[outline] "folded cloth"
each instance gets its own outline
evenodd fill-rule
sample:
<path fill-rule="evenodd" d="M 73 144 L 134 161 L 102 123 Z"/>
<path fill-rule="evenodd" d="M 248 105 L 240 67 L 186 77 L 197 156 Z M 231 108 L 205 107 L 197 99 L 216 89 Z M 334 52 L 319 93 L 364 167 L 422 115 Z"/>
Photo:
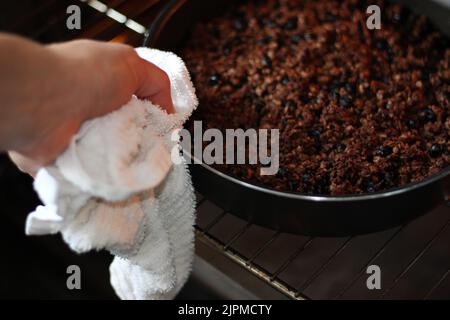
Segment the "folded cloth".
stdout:
<path fill-rule="evenodd" d="M 171 152 L 177 148 L 177 141 L 172 141 L 173 132 L 180 128 L 198 104 L 194 89 L 187 70 L 182 60 L 174 54 L 146 48 L 137 48 L 137 52 L 143 58 L 155 64 L 168 74 L 171 84 L 171 96 L 176 112 L 170 115 L 150 102 L 133 98 L 121 108 L 105 116 L 86 121 L 72 140 L 65 152 L 59 156 L 53 164 L 39 170 L 33 185 L 44 205 L 39 207 L 26 218 L 26 233 L 31 235 L 61 232 L 68 245 L 77 252 L 105 249 L 116 255 L 110 267 L 111 283 L 121 299 L 171 299 L 176 295 L 187 279 L 191 269 L 194 247 L 194 226 L 195 199 L 190 177 L 185 163 L 177 164 L 171 162 Z"/>

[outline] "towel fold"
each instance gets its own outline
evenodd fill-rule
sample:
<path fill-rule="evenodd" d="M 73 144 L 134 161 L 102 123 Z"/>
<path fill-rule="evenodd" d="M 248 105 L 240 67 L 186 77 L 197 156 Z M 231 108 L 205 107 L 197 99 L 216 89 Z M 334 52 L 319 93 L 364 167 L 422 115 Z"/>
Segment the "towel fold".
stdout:
<path fill-rule="evenodd" d="M 30 235 L 45 234 L 61 232 L 68 245 L 77 252 L 105 249 L 116 255 L 110 267 L 111 283 L 121 299 L 171 299 L 176 295 L 187 279 L 191 269 L 194 249 L 194 226 L 195 197 L 189 173 L 185 164 L 174 164 L 171 160 L 171 151 L 178 143 L 171 140 L 173 131 L 180 128 L 198 104 L 194 89 L 187 70 L 182 60 L 174 54 L 146 48 L 137 48 L 137 52 L 143 58 L 155 64 L 168 74 L 171 84 L 171 96 L 176 112 L 170 115 L 150 102 L 140 100 L 134 97 L 123 107 L 105 116 L 86 121 L 72 140 L 65 152 L 51 165 L 39 170 L 34 183 L 35 189 L 44 204 L 28 215 L 25 232 Z"/>

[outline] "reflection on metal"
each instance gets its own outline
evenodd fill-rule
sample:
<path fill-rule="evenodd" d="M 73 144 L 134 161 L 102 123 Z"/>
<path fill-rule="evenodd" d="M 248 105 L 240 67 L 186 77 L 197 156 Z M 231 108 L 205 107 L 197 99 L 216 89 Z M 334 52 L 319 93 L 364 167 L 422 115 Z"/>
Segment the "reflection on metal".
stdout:
<path fill-rule="evenodd" d="M 130 29 L 140 34 L 144 34 L 146 30 L 144 26 L 133 20 L 116 10 L 112 8 L 108 8 L 108 6 L 102 2 L 97 0 L 80 0 L 99 12 L 104 14 L 119 23 L 124 25 Z"/>

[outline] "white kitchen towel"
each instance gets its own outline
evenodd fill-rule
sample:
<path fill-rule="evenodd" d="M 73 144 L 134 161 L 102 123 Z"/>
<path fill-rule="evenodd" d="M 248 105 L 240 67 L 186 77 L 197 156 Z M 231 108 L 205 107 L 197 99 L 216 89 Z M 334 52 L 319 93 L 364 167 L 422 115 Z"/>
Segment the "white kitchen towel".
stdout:
<path fill-rule="evenodd" d="M 155 64 L 168 74 L 171 84 L 171 96 L 176 112 L 170 115 L 150 102 L 133 98 L 123 107 L 105 116 L 86 121 L 72 140 L 65 152 L 51 165 L 39 170 L 33 185 L 44 204 L 28 215 L 25 232 L 30 235 L 55 233 L 60 232 L 70 247 L 77 252 L 105 249 L 116 255 L 110 267 L 111 283 L 121 299 L 171 299 L 176 295 L 187 279 L 191 269 L 194 251 L 194 226 L 195 198 L 189 173 L 184 163 L 176 164 L 171 161 L 171 154 L 178 145 L 173 139 L 173 132 L 180 128 L 198 104 L 194 89 L 187 70 L 182 60 L 174 54 L 146 48 L 138 48 L 137 52 L 143 58 Z"/>

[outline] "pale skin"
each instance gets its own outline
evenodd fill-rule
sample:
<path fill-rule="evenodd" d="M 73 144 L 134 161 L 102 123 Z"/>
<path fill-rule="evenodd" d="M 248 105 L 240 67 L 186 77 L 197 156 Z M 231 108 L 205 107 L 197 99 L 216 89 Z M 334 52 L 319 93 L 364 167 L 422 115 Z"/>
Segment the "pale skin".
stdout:
<path fill-rule="evenodd" d="M 8 151 L 10 156 L 20 169 L 32 175 L 42 166 L 52 163 L 60 153 L 64 151 L 70 140 L 85 120 L 103 115 L 116 109 L 128 102 L 133 94 L 142 99 L 148 99 L 170 113 L 174 111 L 170 93 L 170 83 L 166 74 L 156 66 L 140 58 L 131 46 L 87 40 L 79 40 L 45 46 L 16 36 L 0 33 L 0 151 Z"/>

